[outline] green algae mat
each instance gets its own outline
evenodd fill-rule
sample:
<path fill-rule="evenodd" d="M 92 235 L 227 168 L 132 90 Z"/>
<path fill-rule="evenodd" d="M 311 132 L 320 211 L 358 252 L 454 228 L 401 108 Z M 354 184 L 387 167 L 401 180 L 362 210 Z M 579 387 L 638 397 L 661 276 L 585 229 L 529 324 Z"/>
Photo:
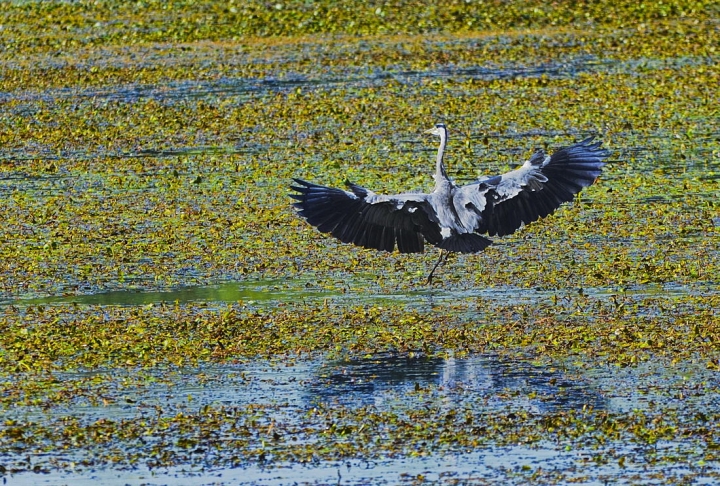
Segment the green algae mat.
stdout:
<path fill-rule="evenodd" d="M 418 484 L 553 484 L 684 484 L 720 481 L 720 115 L 718 111 L 720 10 L 715 2 L 409 2 L 230 2 L 0 2 L 0 338 L 0 475 L 10 484 L 64 484 L 95 480 L 108 484 Z M 612 152 L 602 176 L 574 202 L 475 255 L 452 255 L 429 287 L 424 281 L 437 256 L 388 254 L 349 246 L 318 233 L 294 213 L 288 194 L 292 176 L 340 188 L 348 180 L 382 193 L 430 190 L 437 141 L 422 133 L 439 121 L 449 126 L 447 161 L 450 176 L 461 183 L 514 168 L 540 147 L 548 152 L 594 134 Z"/>

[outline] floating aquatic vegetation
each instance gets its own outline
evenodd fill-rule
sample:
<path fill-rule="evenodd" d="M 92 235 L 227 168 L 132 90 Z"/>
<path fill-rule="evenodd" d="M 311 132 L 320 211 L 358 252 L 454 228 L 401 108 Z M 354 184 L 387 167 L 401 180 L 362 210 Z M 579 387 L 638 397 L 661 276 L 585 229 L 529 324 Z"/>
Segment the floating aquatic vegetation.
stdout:
<path fill-rule="evenodd" d="M 717 128 L 717 4 L 700 1 L 555 4 L 531 0 L 507 3 L 446 2 L 422 9 L 407 1 L 358 8 L 355 2 L 141 2 L 7 2 L 0 4 L 0 301 L 0 404 L 7 418 L 0 426 L 1 473 L 128 467 L 222 468 L 374 460 L 392 465 L 399 458 L 448 453 L 488 453 L 516 443 L 557 458 L 497 467 L 489 477 L 541 484 L 574 480 L 614 481 L 663 474 L 676 480 L 717 479 L 717 372 L 720 368 L 718 320 L 720 137 Z M 290 178 L 317 176 L 335 186 L 347 179 L 391 193 L 401 188 L 428 189 L 434 145 L 420 133 L 440 120 L 452 127 L 448 158 L 449 174 L 463 181 L 514 167 L 539 147 L 550 150 L 594 133 L 614 152 L 601 180 L 550 221 L 540 221 L 480 255 L 450 258 L 436 290 L 423 287 L 431 256 L 381 254 L 338 245 L 306 229 L 293 212 L 285 189 Z M 358 372 L 369 363 L 449 373 L 451 359 L 515 363 L 530 376 L 512 382 L 508 369 L 479 366 L 500 384 L 483 388 L 478 377 L 439 382 L 433 374 L 400 382 Z M 377 392 L 343 404 L 337 394 L 367 385 Z M 557 407 L 559 399 L 572 393 L 590 406 Z M 260 400 L 280 390 L 307 395 L 273 402 Z M 270 375 L 248 373 L 257 360 L 270 360 Z M 132 292 L 147 300 L 115 302 L 86 299 L 125 298 Z M 218 292 L 198 299 L 187 296 L 209 288 Z M 221 292 L 236 281 L 245 293 Z M 562 462 L 575 450 L 583 457 Z"/>

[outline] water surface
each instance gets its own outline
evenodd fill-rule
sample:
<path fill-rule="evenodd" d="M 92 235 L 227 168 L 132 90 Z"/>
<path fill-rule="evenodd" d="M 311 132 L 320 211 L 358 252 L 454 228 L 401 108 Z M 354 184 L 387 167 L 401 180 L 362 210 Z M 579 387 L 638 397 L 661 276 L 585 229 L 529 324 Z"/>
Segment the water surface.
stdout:
<path fill-rule="evenodd" d="M 714 374 L 697 366 L 687 365 L 668 368 L 653 363 L 620 372 L 610 368 L 583 370 L 534 364 L 529 360 L 505 360 L 496 356 L 479 356 L 468 358 L 416 358 L 382 355 L 339 361 L 297 361 L 291 364 L 252 363 L 173 370 L 157 376 L 162 380 L 154 385 L 123 389 L 116 405 L 90 405 L 80 400 L 62 407 L 29 413 L 32 420 L 52 420 L 68 415 L 90 422 L 106 419 L 150 420 L 155 410 L 190 414 L 219 404 L 227 409 L 253 407 L 267 411 L 266 422 L 309 424 L 308 413 L 316 407 L 346 407 L 359 413 L 423 409 L 429 396 L 447 412 L 478 411 L 539 415 L 588 410 L 601 414 L 652 413 L 659 409 L 683 407 L 688 415 L 717 408 L 720 403 L 715 393 L 697 393 L 684 399 L 679 396 L 683 391 L 705 389 L 711 392 Z M 214 456 L 215 466 L 194 462 L 182 467 L 148 469 L 141 464 L 127 469 L 104 468 L 47 474 L 23 473 L 7 477 L 8 485 L 86 483 L 99 480 L 105 484 L 235 484 L 239 481 L 250 484 L 361 484 L 390 481 L 396 483 L 411 482 L 421 476 L 430 481 L 445 483 L 467 480 L 500 480 L 519 485 L 538 468 L 556 468 L 578 479 L 579 484 L 600 485 L 631 473 L 647 480 L 659 471 L 680 476 L 692 474 L 702 485 L 720 470 L 710 463 L 698 468 L 691 462 L 669 467 L 642 461 L 648 446 L 620 441 L 569 449 L 562 443 L 543 441 L 532 445 L 482 446 L 473 451 L 448 450 L 423 457 L 384 457 L 365 460 L 350 459 L 303 464 L 279 462 L 247 463 L 237 467 L 221 466 L 234 455 L 232 449 Z M 663 441 L 653 446 L 655 456 L 684 454 L 696 461 L 700 451 L 690 443 Z M 582 465 L 604 455 L 629 458 L 623 466 L 607 461 L 587 472 Z M 49 450 L 45 456 L 34 458 L 39 466 L 50 460 L 66 460 L 67 452 Z M 87 373 L 57 375 L 65 382 L 88 377 Z M 26 409 L 9 412 L 8 419 L 30 412 Z M 85 453 L 77 450 L 70 455 L 82 462 Z M 430 394 L 417 394 L 418 389 Z"/>

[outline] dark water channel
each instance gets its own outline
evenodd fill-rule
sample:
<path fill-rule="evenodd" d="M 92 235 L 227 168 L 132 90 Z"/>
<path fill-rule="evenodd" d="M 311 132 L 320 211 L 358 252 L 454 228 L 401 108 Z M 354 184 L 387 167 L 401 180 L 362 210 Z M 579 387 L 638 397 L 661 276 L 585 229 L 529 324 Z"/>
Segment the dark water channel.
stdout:
<path fill-rule="evenodd" d="M 140 408 L 150 408 L 156 405 L 197 409 L 209 404 L 243 407 L 254 405 L 264 406 L 281 404 L 290 408 L 305 409 L 320 403 L 352 407 L 370 405 L 385 407 L 393 403 L 405 406 L 414 406 L 408 393 L 420 387 L 431 387 L 443 395 L 449 409 L 465 401 L 482 399 L 488 408 L 512 408 L 532 410 L 540 414 L 547 411 L 581 409 L 585 407 L 607 409 L 608 402 L 601 392 L 581 377 L 569 375 L 562 370 L 526 362 L 509 361 L 493 356 L 478 356 L 470 358 L 418 358 L 393 355 L 379 355 L 345 361 L 295 361 L 290 364 L 257 363 L 253 362 L 229 366 L 213 366 L 157 372 L 158 381 L 154 385 L 125 388 L 119 405 L 94 406 L 80 399 L 75 403 L 55 411 L 75 416 L 86 415 L 95 419 L 103 417 L 116 419 L 131 417 Z M 106 375 L 120 378 L 124 372 L 114 370 L 56 374 L 64 382 Z M 496 396 L 514 391 L 535 398 L 501 399 Z"/>

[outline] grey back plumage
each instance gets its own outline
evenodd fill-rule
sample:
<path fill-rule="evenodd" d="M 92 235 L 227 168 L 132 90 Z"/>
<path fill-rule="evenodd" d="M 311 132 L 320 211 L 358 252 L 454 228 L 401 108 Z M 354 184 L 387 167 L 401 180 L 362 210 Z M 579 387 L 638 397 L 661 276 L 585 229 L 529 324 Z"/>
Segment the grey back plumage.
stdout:
<path fill-rule="evenodd" d="M 372 249 L 393 251 L 396 246 L 401 253 L 423 252 L 425 241 L 444 250 L 466 253 L 475 253 L 487 247 L 492 241 L 480 235 L 501 236 L 511 234 L 522 226 L 553 213 L 562 203 L 572 201 L 577 193 L 594 182 L 600 174 L 608 152 L 590 137 L 571 146 L 559 150 L 550 156 L 538 151 L 519 168 L 503 175 L 483 177 L 470 185 L 458 186 L 447 177 L 443 162 L 447 131 L 444 125 L 439 124 L 428 132 L 440 136 L 441 141 L 437 159 L 434 190 L 430 193 L 410 193 L 395 195 L 380 195 L 355 184 L 348 184 L 350 191 L 326 187 L 295 178 L 291 196 L 297 201 L 294 205 L 300 215 L 321 232 L 330 234 L 341 241 Z"/>

